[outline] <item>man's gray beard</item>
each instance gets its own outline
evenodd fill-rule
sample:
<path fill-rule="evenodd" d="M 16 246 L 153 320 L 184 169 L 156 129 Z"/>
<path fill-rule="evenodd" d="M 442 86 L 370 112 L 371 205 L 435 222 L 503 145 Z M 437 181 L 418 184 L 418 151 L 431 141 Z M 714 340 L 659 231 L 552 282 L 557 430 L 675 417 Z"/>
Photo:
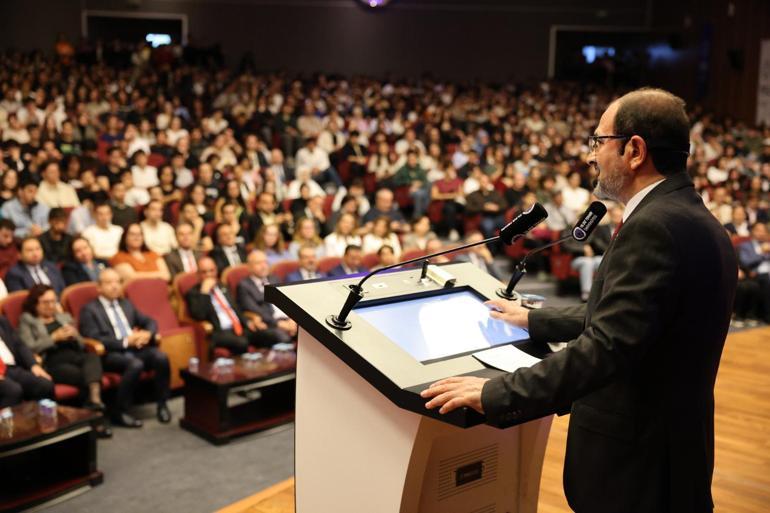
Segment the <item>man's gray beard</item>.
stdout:
<path fill-rule="evenodd" d="M 601 172 L 600 169 L 596 181 L 596 185 L 593 192 L 596 197 L 600 200 L 604 200 L 619 201 L 619 194 L 624 185 L 624 177 L 622 174 L 618 173 L 608 179 L 607 178 L 608 173 L 605 173 L 604 178 L 600 180 Z"/>

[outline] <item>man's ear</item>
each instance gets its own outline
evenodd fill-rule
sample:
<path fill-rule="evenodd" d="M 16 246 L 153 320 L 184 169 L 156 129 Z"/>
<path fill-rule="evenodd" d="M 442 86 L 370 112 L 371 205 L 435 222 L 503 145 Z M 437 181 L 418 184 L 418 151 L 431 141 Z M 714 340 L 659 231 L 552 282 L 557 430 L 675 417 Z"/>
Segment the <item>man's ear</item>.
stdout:
<path fill-rule="evenodd" d="M 643 164 L 647 158 L 648 154 L 646 142 L 640 137 L 636 135 L 631 137 L 626 146 L 626 153 L 628 160 L 628 164 L 631 169 L 635 170 Z"/>

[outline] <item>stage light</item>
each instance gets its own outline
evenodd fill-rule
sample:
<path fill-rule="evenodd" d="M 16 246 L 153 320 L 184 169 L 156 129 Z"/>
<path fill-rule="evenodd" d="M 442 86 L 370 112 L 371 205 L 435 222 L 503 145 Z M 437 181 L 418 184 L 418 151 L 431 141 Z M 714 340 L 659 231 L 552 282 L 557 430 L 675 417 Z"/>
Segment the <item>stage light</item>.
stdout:
<path fill-rule="evenodd" d="M 361 2 L 365 4 L 371 8 L 378 8 L 386 6 L 390 1 L 391 0 L 360 0 Z"/>

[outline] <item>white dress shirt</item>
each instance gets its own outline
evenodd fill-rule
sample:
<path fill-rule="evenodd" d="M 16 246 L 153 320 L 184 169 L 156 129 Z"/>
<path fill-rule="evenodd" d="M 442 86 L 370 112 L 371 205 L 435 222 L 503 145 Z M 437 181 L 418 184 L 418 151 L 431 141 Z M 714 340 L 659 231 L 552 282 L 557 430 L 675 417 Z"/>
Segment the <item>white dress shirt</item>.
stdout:
<path fill-rule="evenodd" d="M 106 312 L 113 328 L 114 333 L 117 338 L 122 341 L 124 348 L 128 346 L 128 335 L 131 333 L 132 329 L 118 300 L 111 301 L 102 296 L 99 296 L 99 300 Z M 126 334 L 122 333 L 119 327 L 118 317 L 126 331 Z"/>
<path fill-rule="evenodd" d="M 107 229 L 101 229 L 98 225 L 94 224 L 83 230 L 82 235 L 91 245 L 94 251 L 94 255 L 98 258 L 107 260 L 113 257 L 118 251 L 119 245 L 123 232 L 123 228 L 111 223 Z"/>
<path fill-rule="evenodd" d="M 7 366 L 16 365 L 15 357 L 9 347 L 0 336 L 0 358 Z"/>

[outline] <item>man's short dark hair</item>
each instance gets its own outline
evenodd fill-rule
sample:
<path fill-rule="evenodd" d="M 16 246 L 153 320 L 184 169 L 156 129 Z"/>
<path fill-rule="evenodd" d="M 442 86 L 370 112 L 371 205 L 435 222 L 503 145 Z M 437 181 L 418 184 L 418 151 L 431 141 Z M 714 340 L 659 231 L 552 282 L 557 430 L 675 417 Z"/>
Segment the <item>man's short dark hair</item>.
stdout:
<path fill-rule="evenodd" d="M 664 175 L 685 171 L 689 148 L 689 122 L 685 109 L 685 102 L 680 98 L 662 89 L 644 88 L 629 93 L 617 100 L 618 104 L 614 122 L 614 134 L 631 136 L 636 134 L 644 140 L 653 163 L 658 172 Z"/>
<path fill-rule="evenodd" d="M 15 224 L 12 220 L 2 218 L 4 219 L 0 219 L 0 230 L 9 230 L 13 232 L 16 228 Z"/>
<path fill-rule="evenodd" d="M 49 212 L 48 219 L 49 223 L 58 220 L 67 220 L 68 216 L 67 212 L 62 208 L 58 207 L 54 207 Z"/>
<path fill-rule="evenodd" d="M 344 255 L 348 255 L 350 252 L 355 251 L 361 251 L 362 249 L 360 245 L 352 244 L 346 246 L 344 253 Z"/>

